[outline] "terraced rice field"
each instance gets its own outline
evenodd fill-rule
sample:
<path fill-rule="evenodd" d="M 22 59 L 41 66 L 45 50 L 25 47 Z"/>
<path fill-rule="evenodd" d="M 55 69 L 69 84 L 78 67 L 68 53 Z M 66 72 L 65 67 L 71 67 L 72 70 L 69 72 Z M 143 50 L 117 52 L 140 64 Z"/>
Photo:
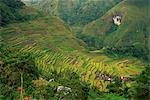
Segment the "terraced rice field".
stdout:
<path fill-rule="evenodd" d="M 109 83 L 109 78 L 112 79 L 116 76 L 121 77 L 119 76 L 127 77 L 127 78 L 140 73 L 141 71 L 135 66 L 129 63 L 125 63 L 125 61 L 115 62 L 107 63 L 103 61 L 95 62 L 95 59 L 90 57 L 81 56 L 68 54 L 55 51 L 45 50 L 35 45 L 26 46 L 19 51 L 24 52 L 30 52 L 35 59 L 35 62 L 38 67 L 43 73 L 46 76 L 51 74 L 51 72 L 55 70 L 58 73 L 62 72 L 68 69 L 72 70 L 72 71 L 77 73 L 80 77 L 80 79 L 88 83 L 97 87 L 102 91 L 107 91 L 106 87 L 110 82 Z"/>

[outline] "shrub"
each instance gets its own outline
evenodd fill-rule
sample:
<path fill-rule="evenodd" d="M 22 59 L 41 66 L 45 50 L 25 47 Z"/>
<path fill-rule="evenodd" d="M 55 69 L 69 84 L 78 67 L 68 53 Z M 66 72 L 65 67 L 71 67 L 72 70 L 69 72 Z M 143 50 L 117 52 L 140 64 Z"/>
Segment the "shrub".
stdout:
<path fill-rule="evenodd" d="M 18 98 L 19 92 L 18 90 L 17 92 L 17 88 L 21 86 L 21 80 L 20 82 L 21 75 L 22 73 L 23 81 L 24 79 L 23 88 L 25 91 L 32 90 L 28 87 L 30 87 L 31 83 L 32 80 L 37 78 L 39 77 L 39 73 L 37 67 L 36 68 L 33 58 L 29 55 L 31 54 L 26 53 L 22 53 L 18 51 L 18 49 L 12 47 L 4 46 L 2 45 L 0 50 L 1 52 L 0 51 L 1 60 L 0 58 L 1 63 L 0 72 L 1 88 L 2 86 L 1 90 L 0 95 L 4 96 L 3 99 L 7 99 L 5 98 L 9 97 L 9 99 L 16 99 L 17 96 Z"/>

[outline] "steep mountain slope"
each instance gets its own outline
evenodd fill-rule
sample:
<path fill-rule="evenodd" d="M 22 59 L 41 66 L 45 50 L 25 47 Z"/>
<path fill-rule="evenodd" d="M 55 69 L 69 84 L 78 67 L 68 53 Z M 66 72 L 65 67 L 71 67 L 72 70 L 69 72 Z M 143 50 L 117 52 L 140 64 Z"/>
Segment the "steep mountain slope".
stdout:
<path fill-rule="evenodd" d="M 84 25 L 91 21 L 92 21 L 103 15 L 103 14 L 116 4 L 122 0 L 119 0 L 87 0 L 39 0 L 39 1 L 37 0 L 37 2 L 32 2 L 31 4 L 27 3 L 25 4 L 27 4 L 47 13 L 50 15 L 53 15 L 58 16 L 66 22 L 71 25 L 77 24 L 80 25 Z"/>
<path fill-rule="evenodd" d="M 144 55 L 144 56 L 148 55 L 148 44 L 149 38 L 150 16 L 148 11 L 150 2 L 146 0 L 125 0 L 120 3 L 107 12 L 105 15 L 98 19 L 92 22 L 85 26 L 82 33 L 86 35 L 97 36 L 102 38 L 103 42 L 104 43 L 100 45 L 104 45 L 106 47 L 113 47 L 117 49 L 119 49 L 124 52 L 129 51 L 127 52 L 134 53 L 132 54 L 138 56 Z M 113 17 L 118 15 L 122 16 L 121 25 L 118 26 L 113 23 Z"/>
<path fill-rule="evenodd" d="M 92 21 L 103 15 L 103 14 L 116 4 L 122 0 L 106 0 L 108 1 L 104 0 L 72 0 L 71 4 L 69 4 L 71 6 L 67 6 L 68 4 L 67 2 L 60 3 L 59 7 L 60 17 L 71 25 L 84 25 L 91 21 Z"/>

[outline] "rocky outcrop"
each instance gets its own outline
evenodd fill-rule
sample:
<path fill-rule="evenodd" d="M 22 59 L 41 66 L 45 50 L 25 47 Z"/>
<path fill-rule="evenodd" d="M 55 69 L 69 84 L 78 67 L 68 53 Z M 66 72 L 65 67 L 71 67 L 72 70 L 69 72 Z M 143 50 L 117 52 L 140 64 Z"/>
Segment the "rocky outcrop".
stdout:
<path fill-rule="evenodd" d="M 121 21 L 122 17 L 118 15 L 116 16 L 114 16 L 113 19 L 114 24 L 119 26 L 121 23 Z"/>

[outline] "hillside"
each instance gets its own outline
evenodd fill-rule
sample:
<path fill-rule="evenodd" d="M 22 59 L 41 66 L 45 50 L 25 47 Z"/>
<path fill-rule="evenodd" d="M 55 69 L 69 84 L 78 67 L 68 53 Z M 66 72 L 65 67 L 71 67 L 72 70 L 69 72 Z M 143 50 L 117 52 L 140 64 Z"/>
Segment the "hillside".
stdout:
<path fill-rule="evenodd" d="M 6 39 L 15 40 L 13 41 L 9 41 L 11 42 L 7 44 L 23 45 L 26 46 L 24 45 L 34 44 L 34 43 L 53 50 L 67 51 L 80 50 L 82 51 L 82 49 L 84 50 L 83 46 L 82 48 L 82 44 L 81 42 L 81 47 L 78 43 L 76 38 L 75 38 L 70 30 L 69 26 L 65 25 L 63 21 L 56 17 L 47 17 L 43 18 L 40 18 L 37 20 L 17 24 L 9 25 L 9 28 L 6 28 L 1 31 L 3 31 L 6 33 L 3 35 L 5 39 L 4 41 L 10 42 Z M 14 36 L 14 30 L 15 32 L 15 37 L 12 37 L 13 34 Z M 18 42 L 17 44 L 15 43 Z"/>
<path fill-rule="evenodd" d="M 58 16 L 70 25 L 84 25 L 98 18 L 104 14 L 107 11 L 121 1 L 121 0 L 89 0 L 39 0 L 39 1 L 37 0 L 37 2 L 25 3 L 29 6 L 31 6 L 40 10 L 50 15 Z"/>
<path fill-rule="evenodd" d="M 149 39 L 148 39 L 150 23 L 149 25 L 149 15 L 148 10 L 149 6 L 149 1 L 144 1 L 146 0 L 141 1 L 139 0 L 139 2 L 132 2 L 128 0 L 125 0 L 123 1 L 108 11 L 105 15 L 94 21 L 90 23 L 85 26 L 82 33 L 86 35 L 94 36 L 98 37 L 97 36 L 104 41 L 100 44 L 103 45 L 105 46 L 103 47 L 107 47 L 119 49 L 124 52 L 123 50 L 129 51 L 130 53 L 134 53 L 136 56 L 147 55 L 148 51 L 148 44 Z M 113 17 L 117 15 L 121 15 L 122 16 L 121 25 L 118 26 L 113 23 Z M 137 5 L 141 3 L 142 4 L 141 2 L 143 2 L 144 5 Z M 133 49 L 135 52 L 129 50 Z"/>

